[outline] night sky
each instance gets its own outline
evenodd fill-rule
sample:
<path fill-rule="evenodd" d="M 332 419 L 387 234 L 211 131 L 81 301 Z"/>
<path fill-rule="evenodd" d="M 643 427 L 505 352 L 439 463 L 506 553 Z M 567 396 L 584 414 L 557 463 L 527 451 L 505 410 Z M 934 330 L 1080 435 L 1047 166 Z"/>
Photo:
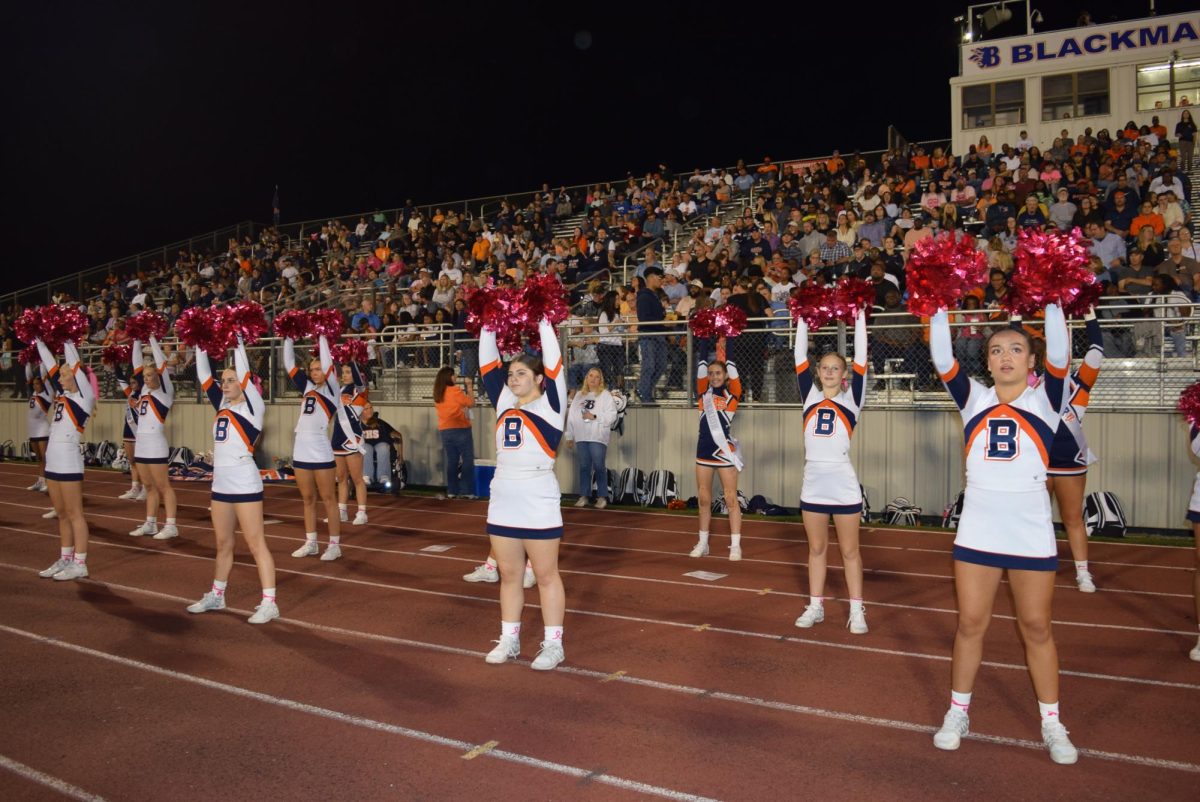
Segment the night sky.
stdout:
<path fill-rule="evenodd" d="M 662 3 L 392 3 L 380 5 L 250 2 L 233 5 L 61 3 L 10 9 L 3 42 L 6 67 L 3 169 L 5 264 L 0 290 L 35 284 L 31 277 L 62 275 L 245 219 L 270 221 L 273 186 L 279 184 L 284 222 L 400 206 L 408 197 L 421 204 L 623 177 L 664 161 L 677 171 L 728 165 L 737 160 L 788 159 L 883 146 L 889 122 L 914 141 L 949 135 L 947 80 L 956 73 L 961 2 L 892 3 L 887 14 L 874 4 Z M 1098 21 L 1144 15 L 1145 3 L 1092 3 L 1077 7 L 1045 1 L 1043 30 L 1069 26 L 1085 6 Z M 1020 34 L 1024 4 L 1010 4 L 1015 17 L 994 36 Z M 1175 13 L 1195 4 L 1180 0 L 1157 3 L 1159 14 Z"/>

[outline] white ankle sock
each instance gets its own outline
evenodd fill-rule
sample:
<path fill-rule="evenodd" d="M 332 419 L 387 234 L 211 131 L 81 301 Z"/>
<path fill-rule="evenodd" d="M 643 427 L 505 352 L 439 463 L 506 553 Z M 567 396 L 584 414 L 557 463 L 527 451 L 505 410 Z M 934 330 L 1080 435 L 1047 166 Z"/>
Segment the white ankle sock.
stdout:
<path fill-rule="evenodd" d="M 65 548 L 60 548 L 60 557 L 63 559 L 73 559 L 74 553 L 74 547 L 67 547 Z"/>
<path fill-rule="evenodd" d="M 145 524 L 152 528 L 156 528 L 157 524 L 157 520 L 156 516 L 150 516 L 146 518 Z"/>
<path fill-rule="evenodd" d="M 347 512 L 348 508 L 348 503 L 339 503 L 338 506 L 340 512 Z"/>
<path fill-rule="evenodd" d="M 731 533 L 731 547 L 740 547 L 740 543 L 741 533 Z"/>
<path fill-rule="evenodd" d="M 509 622 L 501 621 L 501 635 L 519 637 L 521 628 L 521 622 Z"/>
<path fill-rule="evenodd" d="M 1082 573 L 1088 572 L 1089 568 L 1088 569 L 1089 564 L 1087 560 L 1083 561 L 1075 561 L 1074 563 L 1077 574 Z"/>
<path fill-rule="evenodd" d="M 73 559 L 76 564 L 82 565 L 86 564 L 87 557 L 87 553 L 82 553 L 76 552 Z"/>
<path fill-rule="evenodd" d="M 485 562 L 486 566 L 487 565 L 494 569 L 497 567 L 497 563 L 495 559 L 489 556 Z"/>
<path fill-rule="evenodd" d="M 951 702 L 952 708 L 958 709 L 967 714 L 971 702 L 972 692 L 963 693 L 957 692 L 952 690 L 951 697 Z"/>
<path fill-rule="evenodd" d="M 272 587 L 273 588 L 264 588 L 262 592 L 262 604 L 272 604 L 276 603 L 276 588 Z"/>
<path fill-rule="evenodd" d="M 1043 723 L 1050 721 L 1059 721 L 1059 702 L 1049 703 L 1043 703 L 1039 701 L 1038 704 L 1040 716 Z"/>
<path fill-rule="evenodd" d="M 850 601 L 850 610 L 852 614 L 858 613 L 862 613 L 864 608 L 863 601 L 862 599 L 852 599 Z"/>
<path fill-rule="evenodd" d="M 708 545 L 709 537 L 709 532 L 703 530 L 698 532 L 698 538 L 699 544 L 704 545 Z"/>
<path fill-rule="evenodd" d="M 227 581 L 213 580 L 212 592 L 219 597 L 224 595 L 227 585 Z"/>
<path fill-rule="evenodd" d="M 166 520 L 166 525 L 171 526 L 175 526 L 176 524 L 176 518 L 172 517 L 168 517 Z"/>
<path fill-rule="evenodd" d="M 563 639 L 563 626 L 546 626 L 544 629 L 544 641 L 555 641 L 561 643 Z"/>
<path fill-rule="evenodd" d="M 305 532 L 306 542 L 312 543 L 317 541 L 317 532 Z"/>
<path fill-rule="evenodd" d="M 340 545 L 340 535 L 331 535 L 329 538 L 329 543 L 332 547 L 332 545 Z"/>
<path fill-rule="evenodd" d="M 823 604 L 824 596 L 810 596 L 810 604 L 816 607 L 823 608 Z"/>

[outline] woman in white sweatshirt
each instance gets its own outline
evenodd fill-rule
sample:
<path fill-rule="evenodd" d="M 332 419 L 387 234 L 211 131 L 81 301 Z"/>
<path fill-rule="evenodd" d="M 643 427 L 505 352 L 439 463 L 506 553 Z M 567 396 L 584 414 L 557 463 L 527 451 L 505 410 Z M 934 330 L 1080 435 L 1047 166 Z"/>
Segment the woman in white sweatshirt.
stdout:
<path fill-rule="evenodd" d="M 565 436 L 568 447 L 572 448 L 578 442 L 579 496 L 576 507 L 587 507 L 591 493 L 593 472 L 595 476 L 596 492 L 595 508 L 601 509 L 606 506 L 608 491 L 607 482 L 606 453 L 612 425 L 617 420 L 617 408 L 612 395 L 606 388 L 603 374 L 598 367 L 592 367 L 585 376 L 582 387 L 575 395 L 568 412 Z"/>

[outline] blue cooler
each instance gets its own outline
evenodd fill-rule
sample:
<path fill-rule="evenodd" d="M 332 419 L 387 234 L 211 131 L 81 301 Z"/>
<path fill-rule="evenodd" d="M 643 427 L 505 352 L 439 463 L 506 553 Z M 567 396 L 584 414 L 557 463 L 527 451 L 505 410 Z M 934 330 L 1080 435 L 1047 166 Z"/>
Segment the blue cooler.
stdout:
<path fill-rule="evenodd" d="M 475 460 L 474 485 L 474 495 L 480 498 L 490 498 L 490 486 L 496 470 L 495 462 L 490 460 Z"/>

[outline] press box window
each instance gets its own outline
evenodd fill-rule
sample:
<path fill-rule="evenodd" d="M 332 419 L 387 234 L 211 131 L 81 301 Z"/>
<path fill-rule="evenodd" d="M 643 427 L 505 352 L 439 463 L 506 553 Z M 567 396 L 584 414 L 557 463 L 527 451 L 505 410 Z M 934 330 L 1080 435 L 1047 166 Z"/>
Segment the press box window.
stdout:
<path fill-rule="evenodd" d="M 1109 70 L 1094 70 L 1085 72 L 1048 76 L 1042 78 L 1042 121 L 1051 121 L 1095 115 L 1107 115 L 1110 109 L 1109 92 Z"/>
<path fill-rule="evenodd" d="M 1200 58 L 1191 60 L 1142 65 L 1137 68 L 1137 95 L 1139 111 L 1151 111 L 1159 109 L 1195 105 L 1200 94 Z"/>
<path fill-rule="evenodd" d="M 964 129 L 1024 124 L 1025 120 L 1025 89 L 1023 79 L 996 83 L 966 86 L 962 87 L 962 108 Z"/>

